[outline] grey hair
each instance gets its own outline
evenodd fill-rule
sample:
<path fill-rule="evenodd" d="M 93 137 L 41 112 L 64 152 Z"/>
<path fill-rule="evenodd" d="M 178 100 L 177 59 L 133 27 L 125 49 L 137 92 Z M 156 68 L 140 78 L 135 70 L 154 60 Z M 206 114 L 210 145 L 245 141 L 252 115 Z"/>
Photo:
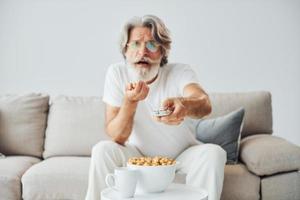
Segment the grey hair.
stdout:
<path fill-rule="evenodd" d="M 161 19 L 153 15 L 146 15 L 142 17 L 134 17 L 127 22 L 124 26 L 121 34 L 120 45 L 120 49 L 123 56 L 125 59 L 125 53 L 127 49 L 127 44 L 129 37 L 130 31 L 135 27 L 141 26 L 142 27 L 147 27 L 151 30 L 152 36 L 157 43 L 161 45 L 161 51 L 163 56 L 161 60 L 160 65 L 161 67 L 166 64 L 168 63 L 168 57 L 171 45 L 171 40 L 169 31 Z"/>

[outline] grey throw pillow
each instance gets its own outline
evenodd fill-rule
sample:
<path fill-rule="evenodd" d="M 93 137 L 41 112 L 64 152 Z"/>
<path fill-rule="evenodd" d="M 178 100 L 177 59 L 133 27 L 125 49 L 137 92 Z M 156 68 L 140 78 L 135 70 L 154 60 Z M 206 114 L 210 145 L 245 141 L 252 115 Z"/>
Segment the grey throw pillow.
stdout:
<path fill-rule="evenodd" d="M 5 155 L 1 153 L 0 154 L 0 159 L 3 158 L 5 158 Z"/>
<path fill-rule="evenodd" d="M 244 108 L 239 108 L 239 109 L 229 113 L 223 116 L 211 119 L 202 119 L 197 122 L 196 127 L 196 135 L 197 139 L 204 143 L 211 143 L 219 145 L 227 152 L 227 164 L 236 164 L 238 160 L 239 145 L 243 123 L 244 116 L 245 110 Z"/>

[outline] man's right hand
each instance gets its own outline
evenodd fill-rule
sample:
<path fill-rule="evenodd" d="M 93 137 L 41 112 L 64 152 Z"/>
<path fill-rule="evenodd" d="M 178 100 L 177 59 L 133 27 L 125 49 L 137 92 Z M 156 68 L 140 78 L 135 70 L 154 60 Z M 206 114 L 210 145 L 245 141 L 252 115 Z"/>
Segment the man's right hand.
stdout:
<path fill-rule="evenodd" d="M 145 99 L 147 96 L 149 92 L 149 88 L 147 84 L 143 81 L 140 81 L 136 83 L 130 83 L 126 86 L 126 90 L 125 94 L 127 99 L 128 100 L 132 102 L 137 102 Z"/>

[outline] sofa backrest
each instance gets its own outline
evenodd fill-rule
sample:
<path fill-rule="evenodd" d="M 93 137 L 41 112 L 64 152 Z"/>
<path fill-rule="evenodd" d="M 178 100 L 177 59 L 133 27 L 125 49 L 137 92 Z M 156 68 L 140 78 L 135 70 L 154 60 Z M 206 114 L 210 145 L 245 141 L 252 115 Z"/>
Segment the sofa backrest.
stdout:
<path fill-rule="evenodd" d="M 249 92 L 229 93 L 213 93 L 209 94 L 212 105 L 212 113 L 207 118 L 212 118 L 224 115 L 240 107 L 245 107 L 245 112 L 244 123 L 241 138 L 251 135 L 264 133 L 267 134 L 272 134 L 272 111 L 271 94 L 266 91 L 257 91 L 253 92 Z"/>
<path fill-rule="evenodd" d="M 44 135 L 46 126 L 47 114 L 48 108 L 49 96 L 44 94 L 28 94 L 24 95 L 1 95 L 0 98 L 0 152 L 6 155 L 26 155 L 38 157 L 41 157 L 42 155 L 44 143 Z"/>
<path fill-rule="evenodd" d="M 51 99 L 49 109 L 49 96 L 41 94 L 29 94 L 25 95 L 4 95 L 0 96 L 0 152 L 9 155 L 28 155 L 47 158 L 53 156 L 90 156 L 92 147 L 101 140 L 106 140 L 110 138 L 105 134 L 104 123 L 104 118 L 105 106 L 100 97 L 75 97 L 61 96 Z M 258 92 L 230 93 L 209 93 L 212 104 L 212 112 L 207 118 L 212 118 L 224 115 L 240 107 L 245 107 L 245 119 L 242 133 L 242 137 L 259 133 L 272 134 L 272 116 L 271 95 L 269 92 L 262 91 Z"/>
<path fill-rule="evenodd" d="M 105 133 L 104 124 L 104 111 L 105 113 L 104 104 L 100 97 L 77 97 L 59 96 L 50 100 L 50 106 L 45 141 L 45 150 L 43 154 L 44 158 L 55 156 L 89 156 L 91 153 L 92 147 L 101 140 L 109 139 Z"/>

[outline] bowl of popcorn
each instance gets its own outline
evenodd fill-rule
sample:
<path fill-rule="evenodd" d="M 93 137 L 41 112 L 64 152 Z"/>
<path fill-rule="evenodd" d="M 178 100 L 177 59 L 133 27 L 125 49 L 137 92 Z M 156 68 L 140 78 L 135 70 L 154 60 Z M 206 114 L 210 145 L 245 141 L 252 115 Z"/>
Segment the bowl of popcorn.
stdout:
<path fill-rule="evenodd" d="M 137 185 L 137 193 L 149 193 L 162 192 L 171 184 L 175 177 L 175 174 L 177 163 L 175 160 L 167 157 L 156 156 L 154 157 L 133 157 L 128 160 L 127 165 L 128 168 L 137 170 L 139 173 L 139 177 Z"/>

